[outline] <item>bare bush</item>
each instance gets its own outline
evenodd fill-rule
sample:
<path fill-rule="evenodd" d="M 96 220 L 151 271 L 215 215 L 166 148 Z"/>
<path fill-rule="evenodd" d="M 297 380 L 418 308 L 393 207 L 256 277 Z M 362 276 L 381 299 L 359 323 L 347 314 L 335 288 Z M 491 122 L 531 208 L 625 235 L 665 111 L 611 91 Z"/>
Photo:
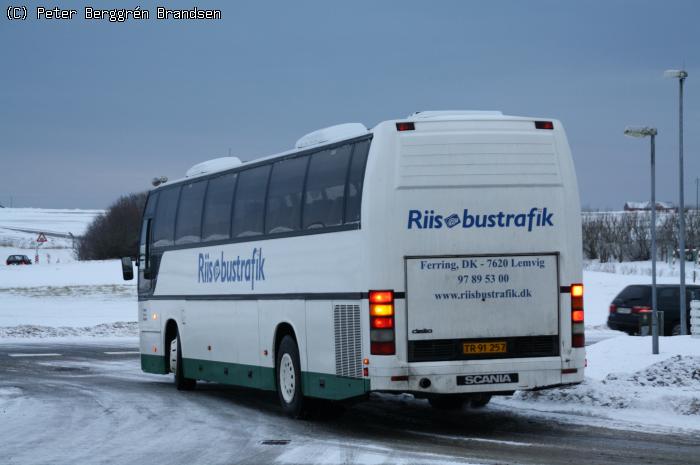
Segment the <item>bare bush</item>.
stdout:
<path fill-rule="evenodd" d="M 127 256 L 135 257 L 138 252 L 139 231 L 142 214 L 146 199 L 146 193 L 136 193 L 120 197 L 116 202 L 109 207 L 106 213 L 95 218 L 88 228 L 85 234 L 77 241 L 76 250 L 77 257 L 81 260 L 100 260 L 116 258 Z"/>
<path fill-rule="evenodd" d="M 596 259 L 602 262 L 619 261 L 636 261 L 649 260 L 651 256 L 651 212 L 598 212 L 582 214 L 583 253 L 587 259 Z M 677 212 L 657 212 L 656 231 L 657 252 L 659 260 L 666 260 L 678 255 L 679 241 L 679 216 Z M 700 247 L 700 213 L 694 210 L 686 212 L 686 248 L 691 249 Z"/>

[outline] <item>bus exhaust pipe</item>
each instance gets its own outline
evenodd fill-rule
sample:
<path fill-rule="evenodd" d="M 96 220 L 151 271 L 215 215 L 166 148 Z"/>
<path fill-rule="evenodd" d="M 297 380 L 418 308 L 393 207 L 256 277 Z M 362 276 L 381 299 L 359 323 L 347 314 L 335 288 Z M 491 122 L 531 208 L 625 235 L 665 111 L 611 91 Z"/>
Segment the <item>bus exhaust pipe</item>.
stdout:
<path fill-rule="evenodd" d="M 431 385 L 431 381 L 427 378 L 422 378 L 419 382 L 419 386 L 424 389 L 426 389 L 430 387 Z"/>

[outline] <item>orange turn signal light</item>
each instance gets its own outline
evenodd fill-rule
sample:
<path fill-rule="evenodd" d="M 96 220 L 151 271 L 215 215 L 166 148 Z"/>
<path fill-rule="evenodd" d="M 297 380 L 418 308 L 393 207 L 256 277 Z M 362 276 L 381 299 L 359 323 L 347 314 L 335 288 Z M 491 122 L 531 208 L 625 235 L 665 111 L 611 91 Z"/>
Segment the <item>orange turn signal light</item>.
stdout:
<path fill-rule="evenodd" d="M 583 284 L 572 284 L 571 287 L 571 296 L 574 297 L 582 297 L 584 292 Z"/>
<path fill-rule="evenodd" d="M 392 316 L 394 312 L 393 305 L 391 304 L 370 304 L 370 315 L 375 317 L 382 316 Z"/>

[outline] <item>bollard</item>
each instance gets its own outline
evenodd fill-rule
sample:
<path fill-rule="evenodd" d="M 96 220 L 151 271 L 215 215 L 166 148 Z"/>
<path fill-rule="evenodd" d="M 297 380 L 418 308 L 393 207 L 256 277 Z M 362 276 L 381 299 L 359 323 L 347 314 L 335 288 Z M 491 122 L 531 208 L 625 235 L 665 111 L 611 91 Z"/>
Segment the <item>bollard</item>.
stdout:
<path fill-rule="evenodd" d="M 652 335 L 652 312 L 648 312 L 640 314 L 639 323 L 638 334 L 641 336 L 648 336 Z M 657 311 L 657 316 L 658 332 L 659 336 L 664 336 L 664 311 Z"/>
<path fill-rule="evenodd" d="M 693 338 L 700 338 L 700 300 L 692 300 L 690 306 L 691 307 L 689 325 L 690 329 L 690 333 Z"/>

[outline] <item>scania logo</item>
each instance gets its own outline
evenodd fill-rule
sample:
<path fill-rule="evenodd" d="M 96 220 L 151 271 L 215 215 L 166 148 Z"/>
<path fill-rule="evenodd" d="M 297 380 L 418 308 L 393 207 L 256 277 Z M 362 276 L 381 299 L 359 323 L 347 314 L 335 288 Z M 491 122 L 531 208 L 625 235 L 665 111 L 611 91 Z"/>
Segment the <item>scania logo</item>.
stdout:
<path fill-rule="evenodd" d="M 472 385 L 495 384 L 506 384 L 518 382 L 518 373 L 511 373 L 509 374 L 493 374 L 457 376 L 457 385 Z"/>

